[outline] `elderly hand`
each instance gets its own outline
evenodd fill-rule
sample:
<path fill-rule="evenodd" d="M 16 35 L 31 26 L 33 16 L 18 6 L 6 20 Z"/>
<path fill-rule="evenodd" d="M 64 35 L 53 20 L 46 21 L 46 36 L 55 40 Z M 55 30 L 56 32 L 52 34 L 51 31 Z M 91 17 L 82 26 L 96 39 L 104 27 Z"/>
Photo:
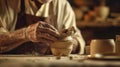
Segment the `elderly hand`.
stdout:
<path fill-rule="evenodd" d="M 36 23 L 29 26 L 26 30 L 26 36 L 30 41 L 35 42 L 49 43 L 52 43 L 56 41 L 57 40 L 59 36 L 59 32 L 51 25 L 45 22 L 40 21 Z"/>

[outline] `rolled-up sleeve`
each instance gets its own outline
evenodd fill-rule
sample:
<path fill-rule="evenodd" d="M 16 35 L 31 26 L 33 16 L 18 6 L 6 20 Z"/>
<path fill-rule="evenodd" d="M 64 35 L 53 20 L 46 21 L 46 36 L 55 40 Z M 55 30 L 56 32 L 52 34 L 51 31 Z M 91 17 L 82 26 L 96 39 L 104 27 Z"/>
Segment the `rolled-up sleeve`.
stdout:
<path fill-rule="evenodd" d="M 7 25 L 6 21 L 8 21 L 6 18 L 8 14 L 7 12 L 7 8 L 6 1 L 4 0 L 0 0 L 0 34 L 4 34 L 4 33 L 8 32 L 6 27 Z"/>
<path fill-rule="evenodd" d="M 81 47 L 79 48 L 80 50 L 79 50 L 79 54 L 84 54 L 85 42 L 81 34 L 80 30 L 76 26 L 75 16 L 73 11 L 69 3 L 67 2 L 67 0 L 57 0 L 61 2 L 61 7 L 60 7 L 60 4 L 58 5 L 59 8 L 58 8 L 58 16 L 57 17 L 58 18 L 58 24 L 61 25 L 61 26 L 59 26 L 61 29 L 67 29 L 71 27 L 74 27 L 75 30 L 75 33 L 74 33 L 73 38 L 75 38 L 79 42 L 79 46 Z M 61 27 L 62 26 L 62 27 Z"/>
<path fill-rule="evenodd" d="M 1 18 L 0 16 L 0 34 L 3 34 L 8 32 L 7 29 L 4 28 L 4 22 Z"/>

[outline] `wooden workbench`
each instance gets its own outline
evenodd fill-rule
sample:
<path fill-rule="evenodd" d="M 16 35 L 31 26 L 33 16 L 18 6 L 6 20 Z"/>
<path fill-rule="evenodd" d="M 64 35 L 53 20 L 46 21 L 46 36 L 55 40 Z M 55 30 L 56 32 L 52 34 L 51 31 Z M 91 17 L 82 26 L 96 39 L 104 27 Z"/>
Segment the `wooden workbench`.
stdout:
<path fill-rule="evenodd" d="M 39 56 L 23 55 L 1 55 L 0 58 L 0 67 L 89 67 L 98 66 L 102 67 L 111 66 L 116 67 L 116 66 L 120 67 L 120 60 L 116 60 L 116 61 L 111 60 L 105 61 L 107 60 L 103 61 L 105 60 L 95 60 L 87 59 L 87 55 L 71 55 L 68 57 L 61 57 L 61 59 L 56 59 L 56 57 L 52 55 L 46 56 Z"/>

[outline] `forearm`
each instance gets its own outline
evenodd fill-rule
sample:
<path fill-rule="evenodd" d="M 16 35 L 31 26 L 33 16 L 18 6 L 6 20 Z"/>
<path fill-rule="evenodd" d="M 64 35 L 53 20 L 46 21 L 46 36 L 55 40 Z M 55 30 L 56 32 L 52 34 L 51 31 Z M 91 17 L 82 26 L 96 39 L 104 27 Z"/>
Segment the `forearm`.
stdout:
<path fill-rule="evenodd" d="M 6 52 L 11 50 L 19 46 L 23 43 L 28 41 L 26 38 L 25 32 L 26 28 L 22 28 L 24 29 L 17 30 L 13 32 L 2 34 L 0 36 L 0 53 Z"/>

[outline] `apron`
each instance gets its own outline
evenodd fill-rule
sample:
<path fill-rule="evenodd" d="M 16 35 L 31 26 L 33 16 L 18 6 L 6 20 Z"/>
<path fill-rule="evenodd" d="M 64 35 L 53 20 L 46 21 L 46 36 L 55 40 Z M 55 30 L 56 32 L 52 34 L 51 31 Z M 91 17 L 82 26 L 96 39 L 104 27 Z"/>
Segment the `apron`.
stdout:
<path fill-rule="evenodd" d="M 25 54 L 40 55 L 51 54 L 50 48 L 47 44 L 39 43 L 28 42 L 24 43 L 16 48 L 10 51 L 5 53 L 6 54 Z M 44 21 L 49 22 L 49 20 L 44 17 L 37 17 L 35 18 L 37 19 L 32 20 L 32 22 L 28 23 L 26 19 L 29 19 L 29 17 L 34 17 L 36 16 L 32 16 L 34 15 L 25 14 L 25 5 L 24 0 L 21 0 L 21 9 L 20 7 L 21 10 L 18 14 L 17 22 L 16 26 L 16 30 L 21 28 L 29 26 L 30 24 L 34 24 L 34 22 L 39 21 Z M 51 13 L 51 10 L 50 11 Z"/>

